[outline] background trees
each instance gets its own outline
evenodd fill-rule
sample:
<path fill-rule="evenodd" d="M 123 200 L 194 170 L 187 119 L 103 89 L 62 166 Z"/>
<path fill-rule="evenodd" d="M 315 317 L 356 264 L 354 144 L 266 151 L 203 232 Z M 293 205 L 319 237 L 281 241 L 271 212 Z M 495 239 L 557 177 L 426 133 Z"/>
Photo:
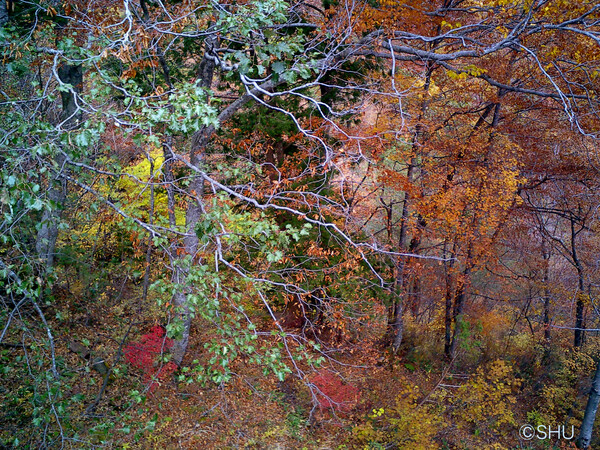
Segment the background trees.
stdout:
<path fill-rule="evenodd" d="M 79 430 L 97 407 L 103 420 L 86 439 L 117 440 L 99 431 L 133 419 L 113 410 L 111 389 L 126 391 L 132 381 L 122 368 L 129 344 L 152 325 L 171 351 L 144 359 L 177 371 L 176 379 L 218 384 L 236 383 L 247 364 L 275 377 L 283 393 L 286 373 L 304 382 L 314 407 L 346 401 L 326 390 L 338 384 L 315 370 L 343 371 L 352 366 L 381 364 L 388 347 L 390 371 L 399 360 L 407 371 L 438 370 L 442 378 L 420 402 L 432 398 L 450 420 L 462 420 L 445 394 L 458 385 L 443 382 L 452 369 L 474 375 L 455 397 L 469 406 L 468 386 L 485 390 L 514 372 L 502 361 L 490 365 L 496 375 L 487 378 L 478 367 L 496 358 L 514 362 L 522 356 L 522 342 L 541 343 L 544 357 L 568 367 L 567 333 L 580 358 L 597 356 L 583 329 L 595 322 L 596 167 L 599 7 L 587 2 L 471 2 L 467 1 L 293 2 L 279 0 L 236 2 L 134 2 L 8 2 L 0 12 L 3 61 L 1 162 L 1 245 L 4 360 L 15 381 L 23 373 L 31 380 L 20 398 L 35 394 L 19 415 L 30 419 L 36 433 L 19 432 L 14 439 L 46 447 L 80 438 L 64 428 Z M 111 360 L 98 390 L 80 418 L 66 393 L 83 389 L 68 343 L 74 339 Z M 489 418 L 485 439 L 493 440 L 501 426 L 513 425 L 511 387 L 497 400 L 506 407 L 501 420 Z M 398 436 L 368 431 L 369 439 L 394 441 Z M 397 413 L 416 404 L 411 397 L 398 402 Z M 16 431 L 27 421 L 15 416 L 8 421 Z M 560 401 L 574 403 L 584 398 L 576 392 Z M 166 386 L 161 367 L 152 373 Z M 484 419 L 473 412 L 465 424 Z M 517 375 L 538 371 L 534 363 Z M 442 419 L 433 421 L 442 434 Z M 52 380 L 43 374 L 51 366 Z"/>

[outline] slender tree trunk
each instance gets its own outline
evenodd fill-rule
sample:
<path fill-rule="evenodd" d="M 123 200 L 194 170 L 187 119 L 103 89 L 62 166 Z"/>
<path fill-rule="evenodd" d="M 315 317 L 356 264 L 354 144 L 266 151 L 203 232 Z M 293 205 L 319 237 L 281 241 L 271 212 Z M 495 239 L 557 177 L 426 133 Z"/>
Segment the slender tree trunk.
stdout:
<path fill-rule="evenodd" d="M 61 173 L 65 170 L 64 165 L 64 157 L 59 154 L 55 159 L 58 173 L 54 179 L 50 180 L 47 195 L 51 207 L 44 210 L 36 239 L 36 252 L 43 266 L 43 273 L 49 272 L 53 268 L 58 229 L 61 218 L 62 210 L 66 197 L 66 182 Z M 61 92 L 62 108 L 61 120 L 63 128 L 70 130 L 77 128 L 81 121 L 81 114 L 77 105 L 76 95 L 81 92 L 83 77 L 81 65 L 73 65 L 63 64 L 57 71 L 61 82 L 72 85 L 74 91 Z"/>
<path fill-rule="evenodd" d="M 402 343 L 404 327 L 404 314 L 406 298 L 406 289 L 408 285 L 405 274 L 408 257 L 402 256 L 398 256 L 395 262 L 395 269 L 394 292 L 395 298 L 392 317 L 388 327 L 389 331 L 393 337 L 392 348 L 396 353 Z M 407 169 L 407 180 L 412 183 L 417 172 L 417 168 L 420 163 L 416 156 L 418 153 L 424 131 L 422 120 L 426 113 L 429 102 L 429 96 L 425 94 L 424 99 L 421 105 L 421 110 L 417 122 L 411 146 L 413 154 Z M 411 201 L 410 194 L 407 189 L 404 194 L 402 206 L 399 238 L 398 241 L 398 252 L 404 252 L 407 248 L 407 233 L 410 204 Z M 431 84 L 431 79 L 434 68 L 433 64 L 428 64 L 423 89 L 426 94 L 428 92 Z"/>
<path fill-rule="evenodd" d="M 146 302 L 148 294 L 152 253 L 153 245 L 152 234 L 148 233 L 147 247 L 145 259 L 145 267 L 143 283 L 143 292 L 142 303 Z M 149 216 L 148 224 L 152 227 L 154 220 L 155 199 L 154 180 L 154 161 L 148 154 L 148 158 L 150 163 L 150 175 L 149 179 L 150 187 Z"/>
<path fill-rule="evenodd" d="M 394 291 L 396 292 L 397 298 L 394 309 L 394 319 L 392 329 L 394 338 L 392 346 L 394 352 L 397 352 L 402 343 L 404 328 L 404 315 L 406 308 L 414 303 L 414 298 L 409 298 L 408 296 L 417 292 L 411 288 L 415 285 L 415 280 L 410 277 L 411 265 L 410 257 L 398 257 L 397 272 Z M 406 251 L 410 254 L 416 254 L 419 246 L 422 229 L 425 225 L 425 221 L 420 217 L 418 221 L 418 227 L 407 248 L 406 248 L 408 211 L 407 204 L 410 195 L 406 192 L 402 213 L 401 226 L 399 244 L 400 251 Z M 409 169 L 409 180 L 412 180 L 413 172 L 417 167 L 412 164 Z"/>
<path fill-rule="evenodd" d="M 452 316 L 452 320 L 454 327 L 452 334 L 452 337 L 447 356 L 449 360 L 453 360 L 456 356 L 456 352 L 460 339 L 460 329 L 459 325 L 461 321 L 464 307 L 464 303 L 466 295 L 465 290 L 466 279 L 469 275 L 470 271 L 469 268 L 466 268 L 461 279 L 458 282 L 457 290 L 455 298 L 454 311 Z"/>
<path fill-rule="evenodd" d="M 394 295 L 396 296 L 394 309 L 394 313 L 392 325 L 393 341 L 392 347 L 395 352 L 398 350 L 402 342 L 404 329 L 404 320 L 406 276 L 405 271 L 407 263 L 406 257 L 399 255 L 396 259 L 396 273 L 394 283 Z M 398 241 L 398 250 L 401 252 L 406 251 L 408 212 L 410 196 L 408 192 L 405 192 L 402 208 L 400 230 Z M 412 180 L 415 166 L 411 163 L 408 168 L 407 179 Z"/>
<path fill-rule="evenodd" d="M 597 367 L 589 394 L 588 400 L 577 443 L 577 447 L 582 448 L 586 448 L 590 445 L 592 436 L 593 428 L 600 400 L 600 362 L 599 360 Z"/>
<path fill-rule="evenodd" d="M 175 264 L 174 281 L 181 285 L 180 289 L 175 295 L 173 300 L 178 312 L 178 318 L 182 323 L 182 334 L 174 343 L 172 350 L 173 360 L 177 366 L 181 365 L 188 346 L 191 326 L 193 316 L 188 301 L 188 293 L 185 288 L 188 271 L 185 267 Z M 200 220 L 204 213 L 203 197 L 204 191 L 204 180 L 194 172 L 188 188 L 189 199 L 186 214 L 186 236 L 183 243 L 185 255 L 191 255 L 193 265 L 198 247 L 198 238 L 195 231 L 196 225 Z M 214 131 L 214 126 L 207 126 L 193 134 L 190 155 L 190 163 L 198 168 L 204 160 L 206 148 Z M 200 65 L 199 76 L 201 85 L 207 88 L 211 86 L 215 67 L 214 61 L 206 53 Z M 207 42 L 206 52 L 211 51 L 212 42 Z"/>
<path fill-rule="evenodd" d="M 8 21 L 9 17 L 8 14 L 7 3 L 5 0 L 1 0 L 3 1 L 0 1 L 0 28 L 5 26 Z"/>
<path fill-rule="evenodd" d="M 574 219 L 571 219 L 571 250 L 573 262 L 576 268 L 578 276 L 578 289 L 576 309 L 576 315 L 574 335 L 574 346 L 576 349 L 582 347 L 584 336 L 584 322 L 583 324 L 585 302 L 584 304 L 584 288 L 585 290 L 584 281 L 583 268 L 579 259 L 575 240 L 576 240 L 577 233 L 575 230 L 575 226 Z"/>
<path fill-rule="evenodd" d="M 454 258 L 456 246 L 456 240 L 453 245 L 453 249 L 450 255 L 449 261 L 444 261 L 445 275 L 445 282 L 446 286 L 445 295 L 445 325 L 444 348 L 444 354 L 447 360 L 450 361 L 451 357 L 450 349 L 452 341 L 452 322 L 453 288 L 453 280 L 452 271 L 454 262 Z M 444 242 L 444 255 L 447 259 L 447 254 L 446 250 L 447 242 Z"/>
<path fill-rule="evenodd" d="M 457 281 L 457 285 L 452 320 L 454 324 L 454 328 L 448 354 L 447 357 L 451 360 L 455 359 L 457 349 L 460 339 L 460 333 L 459 324 L 462 317 L 466 295 L 466 288 L 473 265 L 472 262 L 472 248 L 470 243 L 467 252 L 465 266 L 461 277 Z"/>
<path fill-rule="evenodd" d="M 175 208 L 174 181 L 174 177 L 172 168 L 174 157 L 172 150 L 172 137 L 168 135 L 162 145 L 163 149 L 163 153 L 164 161 L 162 169 L 167 195 L 167 203 L 169 222 L 170 227 L 175 227 L 176 223 Z"/>
<path fill-rule="evenodd" d="M 452 328 L 452 303 L 453 305 L 452 293 L 450 285 L 448 278 L 447 280 L 445 300 L 445 324 L 444 347 L 444 355 L 447 361 L 451 361 Z"/>
<path fill-rule="evenodd" d="M 550 326 L 550 301 L 549 278 L 549 266 L 550 252 L 546 248 L 544 239 L 542 243 L 543 273 L 543 300 L 544 310 L 543 315 L 544 335 L 544 339 L 547 346 L 550 344 L 551 337 Z"/>
<path fill-rule="evenodd" d="M 420 275 L 420 271 L 415 269 L 414 261 L 410 260 L 409 262 L 411 279 L 408 285 L 408 296 L 411 313 L 416 317 L 419 312 L 421 294 L 420 285 L 421 287 Z M 417 220 L 417 224 L 415 232 L 410 241 L 408 253 L 413 254 L 419 254 L 421 242 L 422 234 L 428 222 L 419 214 Z"/>
<path fill-rule="evenodd" d="M 47 199 L 50 203 L 50 209 L 45 209 L 42 215 L 41 224 L 36 237 L 36 251 L 42 265 L 42 273 L 47 273 L 53 270 L 55 251 L 58 234 L 58 228 L 61 218 L 62 209 L 66 196 L 66 182 L 62 178 L 57 178 L 50 181 L 51 184 L 47 192 Z M 58 159 L 59 164 L 62 162 Z"/>

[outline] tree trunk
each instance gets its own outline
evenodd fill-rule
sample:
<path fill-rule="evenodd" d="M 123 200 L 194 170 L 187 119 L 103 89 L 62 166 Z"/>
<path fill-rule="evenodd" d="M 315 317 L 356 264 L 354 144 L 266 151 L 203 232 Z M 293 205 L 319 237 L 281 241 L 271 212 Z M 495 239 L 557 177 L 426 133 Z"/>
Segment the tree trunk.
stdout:
<path fill-rule="evenodd" d="M 412 315 L 415 317 L 419 316 L 421 293 L 421 288 L 420 271 L 415 269 L 414 261 L 410 261 L 411 268 L 410 272 L 411 278 L 407 288 L 407 296 Z M 416 230 L 410 242 L 408 253 L 413 254 L 419 254 L 421 244 L 421 240 L 423 231 L 427 225 L 427 221 L 418 213 Z"/>
<path fill-rule="evenodd" d="M 550 302 L 549 279 L 549 266 L 550 252 L 546 250 L 545 243 L 542 239 L 542 246 L 543 268 L 543 299 L 544 311 L 543 316 L 544 334 L 544 338 L 546 345 L 549 345 L 551 337 L 550 328 Z"/>
<path fill-rule="evenodd" d="M 61 217 L 61 209 L 66 197 L 66 181 L 59 179 L 53 179 L 49 188 L 47 194 L 47 199 L 50 203 L 50 207 L 44 210 L 41 220 L 41 225 L 38 231 L 36 239 L 36 251 L 42 265 L 41 273 L 47 273 L 53 270 L 55 251 L 58 234 L 58 227 Z M 58 161 L 60 165 L 60 157 Z"/>
<path fill-rule="evenodd" d="M 600 401 L 600 362 L 598 362 L 597 368 L 592 382 L 592 386 L 590 390 L 588 400 L 577 443 L 577 447 L 582 448 L 586 448 L 590 445 L 593 429 L 593 427 Z"/>
<path fill-rule="evenodd" d="M 449 361 L 451 361 L 451 351 L 450 351 L 452 340 L 452 303 L 453 305 L 451 282 L 452 281 L 450 276 L 446 276 L 446 281 L 445 308 L 445 324 L 444 347 L 444 352 L 445 358 Z"/>
<path fill-rule="evenodd" d="M 473 266 L 472 261 L 472 248 L 470 243 L 467 252 L 465 266 L 461 277 L 457 281 L 456 292 L 454 298 L 454 306 L 452 314 L 452 322 L 454 326 L 452 334 L 452 338 L 449 347 L 447 345 L 446 356 L 449 360 L 453 360 L 456 356 L 456 352 L 460 339 L 460 332 L 459 325 L 463 312 L 466 295 L 466 286 Z"/>
<path fill-rule="evenodd" d="M 44 210 L 36 239 L 36 252 L 43 266 L 42 273 L 49 273 L 53 268 L 56 244 L 63 205 L 66 198 L 66 180 L 61 174 L 64 169 L 64 157 L 59 154 L 55 160 L 58 172 L 57 176 L 50 180 L 47 195 L 50 206 Z M 62 107 L 61 120 L 63 129 L 72 130 L 78 127 L 81 121 L 81 113 L 77 105 L 76 97 L 81 91 L 83 76 L 81 65 L 72 65 L 64 64 L 57 70 L 60 81 L 73 86 L 73 91 L 61 92 Z"/>
<path fill-rule="evenodd" d="M 170 227 L 176 227 L 175 204 L 174 183 L 174 179 L 172 167 L 174 159 L 174 156 L 172 150 L 172 137 L 168 135 L 162 145 L 164 161 L 162 169 L 165 182 L 165 187 L 167 194 L 167 203 L 169 222 Z"/>
<path fill-rule="evenodd" d="M 403 337 L 404 325 L 405 282 L 405 267 L 407 263 L 405 256 L 397 256 L 396 261 L 394 287 L 394 294 L 396 297 L 393 310 L 393 320 L 391 325 L 392 329 L 393 342 L 392 347 L 394 352 L 397 352 L 402 342 Z M 398 242 L 398 251 L 403 252 L 406 248 L 406 244 L 409 196 L 408 192 L 405 192 L 402 209 L 400 230 L 400 234 Z M 408 169 L 408 179 L 410 180 L 415 166 L 411 163 Z"/>
<path fill-rule="evenodd" d="M 408 257 L 404 256 L 398 256 L 395 263 L 396 267 L 396 271 L 394 283 L 394 294 L 396 297 L 393 308 L 393 315 L 388 327 L 393 337 L 392 347 L 394 352 L 397 352 L 402 342 L 404 327 L 404 317 L 406 290 L 407 285 L 405 277 L 405 271 Z M 424 131 L 422 120 L 426 113 L 429 102 L 429 97 L 425 95 L 421 106 L 421 110 L 417 122 L 411 146 L 413 151 L 410 162 L 407 169 L 407 179 L 409 183 L 413 182 L 419 165 L 419 161 L 416 156 L 421 142 Z M 406 190 L 402 204 L 400 231 L 398 243 L 398 252 L 405 252 L 407 248 L 407 232 L 410 202 L 411 199 L 408 190 Z M 423 89 L 425 93 L 429 91 L 433 69 L 433 65 L 428 65 Z"/>
<path fill-rule="evenodd" d="M 455 241 L 450 255 L 447 254 L 447 242 L 444 242 L 444 257 L 449 260 L 444 262 L 445 278 L 446 289 L 445 294 L 445 325 L 444 348 L 444 354 L 447 360 L 451 361 L 450 353 L 450 349 L 452 341 L 452 325 L 453 285 L 454 278 L 452 275 L 452 271 L 455 259 L 456 241 Z"/>
<path fill-rule="evenodd" d="M 454 325 L 451 342 L 449 347 L 447 356 L 449 360 L 453 360 L 456 356 L 456 351 L 460 338 L 460 331 L 459 326 L 462 316 L 466 294 L 465 291 L 465 284 L 470 272 L 469 266 L 467 267 L 463 273 L 463 277 L 458 282 L 457 291 L 455 297 L 454 311 L 453 314 L 452 321 Z"/>
<path fill-rule="evenodd" d="M 573 262 L 576 268 L 578 276 L 578 291 L 576 309 L 576 315 L 574 335 L 574 347 L 577 349 L 582 346 L 584 337 L 584 325 L 583 321 L 585 304 L 584 303 L 584 281 L 583 268 L 579 259 L 576 246 L 576 237 L 578 233 L 575 230 L 575 222 L 572 217 L 570 222 L 571 228 L 571 250 Z"/>
<path fill-rule="evenodd" d="M 3 1 L 0 1 L 0 28 L 4 27 L 8 21 L 9 18 L 8 13 L 7 3 L 5 0 L 1 0 Z"/>
<path fill-rule="evenodd" d="M 175 265 L 174 281 L 182 286 L 172 299 L 178 311 L 178 319 L 182 324 L 182 335 L 173 343 L 172 352 L 174 364 L 181 365 L 188 346 L 191 326 L 193 316 L 188 301 L 187 287 L 185 287 L 188 270 L 180 265 Z M 186 214 L 186 235 L 183 242 L 185 255 L 191 255 L 193 265 L 198 247 L 198 239 L 195 229 L 204 212 L 203 200 L 204 188 L 204 181 L 202 177 L 192 172 L 192 178 L 188 188 L 189 199 Z M 206 148 L 215 129 L 212 125 L 195 132 L 192 138 L 190 154 L 190 163 L 195 167 L 199 167 L 204 159 Z M 214 61 L 205 54 L 198 73 L 201 85 L 207 88 L 211 87 L 215 66 Z M 207 41 L 207 53 L 211 51 L 213 43 Z"/>

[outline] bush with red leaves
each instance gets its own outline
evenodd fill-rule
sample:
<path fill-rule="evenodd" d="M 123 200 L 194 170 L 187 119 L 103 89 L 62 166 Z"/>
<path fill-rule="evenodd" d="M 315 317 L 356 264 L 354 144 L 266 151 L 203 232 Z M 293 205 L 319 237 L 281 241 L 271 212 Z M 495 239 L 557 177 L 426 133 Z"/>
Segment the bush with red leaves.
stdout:
<path fill-rule="evenodd" d="M 341 412 L 348 412 L 356 406 L 360 397 L 360 393 L 358 388 L 350 384 L 346 384 L 335 374 L 328 371 L 322 370 L 313 377 L 311 381 L 319 391 L 316 394 L 319 405 L 321 409 L 327 408 L 331 408 Z"/>
<path fill-rule="evenodd" d="M 151 328 L 149 333 L 143 335 L 139 342 L 134 342 L 127 346 L 124 351 L 125 361 L 130 365 L 142 371 L 144 383 L 150 384 L 149 391 L 153 392 L 160 383 L 166 381 L 177 369 L 176 363 L 170 362 L 163 365 L 159 363 L 158 356 L 173 346 L 173 340 L 167 337 L 163 327 L 156 325 Z"/>

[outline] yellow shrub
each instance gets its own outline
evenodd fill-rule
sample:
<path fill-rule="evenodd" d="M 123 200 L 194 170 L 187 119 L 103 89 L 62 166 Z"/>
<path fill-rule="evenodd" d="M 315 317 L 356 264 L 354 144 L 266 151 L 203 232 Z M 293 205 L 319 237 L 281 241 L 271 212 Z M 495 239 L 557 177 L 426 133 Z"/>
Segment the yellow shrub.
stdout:
<path fill-rule="evenodd" d="M 504 425 L 517 425 L 513 416 L 512 406 L 517 402 L 513 393 L 520 385 L 520 381 L 514 377 L 512 366 L 501 360 L 497 360 L 484 368 L 480 367 L 472 378 L 457 390 L 456 397 L 453 401 L 455 408 L 453 415 L 458 419 L 468 423 L 476 425 L 479 429 L 489 428 L 496 431 Z"/>
<path fill-rule="evenodd" d="M 352 433 L 353 444 L 368 448 L 391 444 L 400 449 L 423 450 L 439 448 L 439 444 L 434 441 L 434 436 L 445 426 L 442 416 L 443 410 L 439 410 L 428 404 L 419 404 L 420 391 L 417 386 L 410 385 L 405 381 L 400 381 L 402 389 L 396 399 L 395 405 L 391 408 L 386 409 L 382 408 L 374 409 L 365 423 L 355 426 Z"/>

